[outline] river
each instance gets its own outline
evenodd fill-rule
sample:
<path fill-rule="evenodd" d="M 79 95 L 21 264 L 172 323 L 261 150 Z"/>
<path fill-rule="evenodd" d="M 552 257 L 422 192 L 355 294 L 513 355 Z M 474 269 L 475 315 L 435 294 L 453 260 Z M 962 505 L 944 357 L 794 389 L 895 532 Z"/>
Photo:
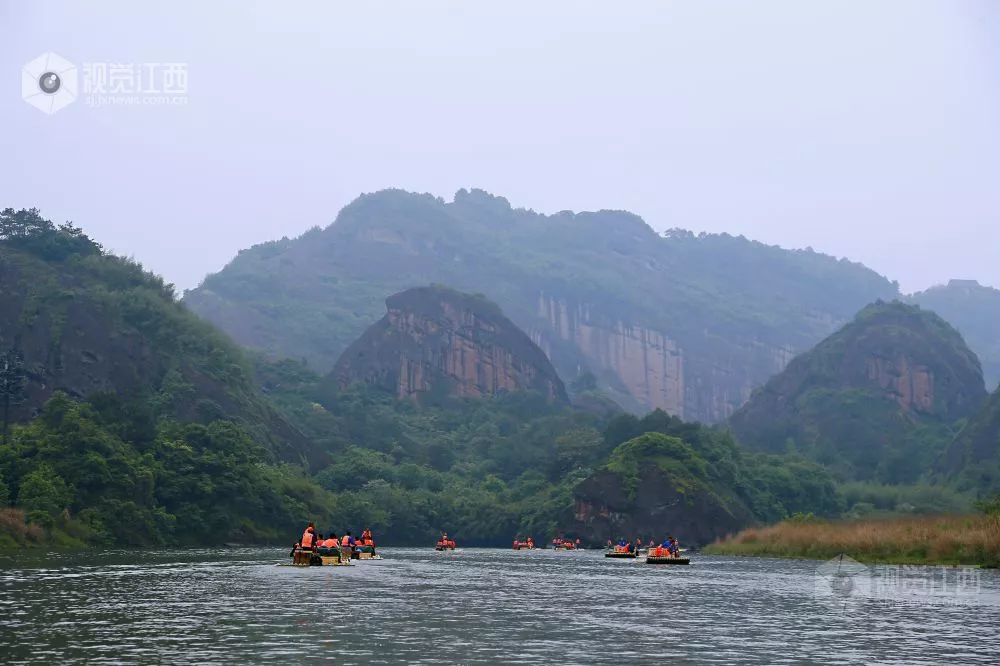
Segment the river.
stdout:
<path fill-rule="evenodd" d="M 427 549 L 383 549 L 385 559 L 342 567 L 295 568 L 274 566 L 287 560 L 287 550 L 251 548 L 230 550 L 106 551 L 0 556 L 0 660 L 4 663 L 298 663 L 305 660 L 344 663 L 441 663 L 538 662 L 622 664 L 651 659 L 683 663 L 1000 664 L 1000 572 L 930 567 L 855 567 L 838 577 L 815 561 L 693 556 L 691 567 L 653 566 L 637 561 L 604 559 L 598 551 L 567 552 L 466 549 L 442 553 Z"/>

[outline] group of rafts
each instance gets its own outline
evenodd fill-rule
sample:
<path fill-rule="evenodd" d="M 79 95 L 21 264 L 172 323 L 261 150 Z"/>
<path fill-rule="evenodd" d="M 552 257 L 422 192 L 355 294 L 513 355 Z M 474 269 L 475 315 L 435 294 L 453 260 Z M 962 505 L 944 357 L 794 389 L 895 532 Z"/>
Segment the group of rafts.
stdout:
<path fill-rule="evenodd" d="M 371 529 L 365 529 L 360 539 L 355 539 L 349 531 L 339 539 L 335 533 L 326 538 L 316 532 L 313 523 L 309 523 L 299 541 L 295 543 L 290 554 L 293 566 L 349 566 L 352 560 L 382 559 L 376 551 Z M 637 559 L 642 552 L 646 554 L 645 562 L 650 564 L 690 565 L 690 558 L 680 556 L 681 549 L 675 537 L 669 537 L 660 545 L 651 545 L 644 549 L 640 540 L 633 542 L 622 539 L 616 545 L 609 541 L 605 554 L 606 558 Z M 581 548 L 581 539 L 572 540 L 556 537 L 551 541 L 554 550 L 577 550 Z M 456 550 L 456 541 L 443 533 L 434 546 L 437 551 Z M 523 540 L 517 537 L 513 542 L 513 550 L 534 550 L 536 546 L 532 536 Z"/>
<path fill-rule="evenodd" d="M 680 555 L 682 551 L 676 538 L 669 536 L 661 545 L 651 545 L 644 549 L 640 540 L 633 542 L 622 539 L 616 545 L 609 541 L 604 557 L 622 559 L 637 559 L 642 553 L 646 555 L 645 560 L 647 564 L 689 565 L 691 560 Z M 557 550 L 576 550 L 581 548 L 581 543 L 579 539 L 571 540 L 558 537 L 552 540 L 552 547 Z M 529 537 L 523 540 L 516 538 L 513 543 L 513 550 L 532 550 L 536 548 L 533 538 Z"/>
<path fill-rule="evenodd" d="M 371 529 L 365 529 L 360 539 L 353 537 L 349 531 L 339 538 L 334 532 L 325 538 L 316 531 L 313 523 L 309 523 L 299 541 L 294 544 L 290 555 L 292 559 L 291 566 L 348 566 L 355 560 L 376 560 L 382 558 L 376 551 Z"/>
<path fill-rule="evenodd" d="M 677 539 L 670 535 L 659 545 L 651 544 L 646 548 L 642 548 L 642 543 L 638 538 L 634 543 L 623 539 L 614 545 L 609 541 L 605 557 L 623 559 L 637 559 L 641 553 L 645 552 L 646 556 L 645 560 L 646 564 L 690 565 L 690 559 L 686 557 L 681 557 L 682 550 L 679 546 Z"/>

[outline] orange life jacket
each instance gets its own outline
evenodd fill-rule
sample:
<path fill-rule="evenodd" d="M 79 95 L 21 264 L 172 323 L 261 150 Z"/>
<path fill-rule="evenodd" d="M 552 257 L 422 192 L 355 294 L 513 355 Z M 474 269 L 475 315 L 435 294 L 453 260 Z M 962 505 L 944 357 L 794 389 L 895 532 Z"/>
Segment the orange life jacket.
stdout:
<path fill-rule="evenodd" d="M 350 543 L 350 538 L 348 535 L 344 535 L 341 540 L 341 545 L 344 546 L 348 546 Z"/>
<path fill-rule="evenodd" d="M 333 538 L 328 538 L 321 543 L 322 546 L 328 548 L 333 548 L 337 546 L 337 540 Z"/>
<path fill-rule="evenodd" d="M 314 541 L 314 533 L 308 529 L 303 533 L 300 543 L 302 548 L 312 548 Z"/>

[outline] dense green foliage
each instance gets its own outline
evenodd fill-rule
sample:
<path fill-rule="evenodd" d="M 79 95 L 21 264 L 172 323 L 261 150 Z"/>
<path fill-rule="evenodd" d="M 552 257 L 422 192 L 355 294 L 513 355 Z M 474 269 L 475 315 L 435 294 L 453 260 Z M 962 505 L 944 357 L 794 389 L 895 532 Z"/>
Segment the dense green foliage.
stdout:
<path fill-rule="evenodd" d="M 794 458 L 744 453 L 724 431 L 684 422 L 657 409 L 641 419 L 624 413 L 609 419 L 547 402 L 530 392 L 503 395 L 489 400 L 455 400 L 443 405 L 421 407 L 360 385 L 337 394 L 303 365 L 290 360 L 274 363 L 259 359 L 257 372 L 270 396 L 310 434 L 322 439 L 334 453 L 335 462 L 317 474 L 316 479 L 339 497 L 340 524 L 367 525 L 394 542 L 427 543 L 442 529 L 469 543 L 505 544 L 516 534 L 549 538 L 571 523 L 575 485 L 603 467 L 648 465 L 654 461 L 685 472 L 676 476 L 678 483 L 702 483 L 748 507 L 760 520 L 775 520 L 803 510 L 832 515 L 841 507 L 830 477 L 819 466 Z M 643 437 L 668 437 L 670 451 L 642 449 Z"/>
<path fill-rule="evenodd" d="M 1000 387 L 992 395 L 982 410 L 969 420 L 948 449 L 939 467 L 943 474 L 960 488 L 980 495 L 1000 492 Z"/>
<path fill-rule="evenodd" d="M 43 527 L 61 529 L 93 543 L 122 544 L 222 543 L 229 540 L 252 541 L 285 539 L 281 530 L 299 524 L 303 515 L 327 515 L 333 499 L 291 468 L 267 465 L 265 451 L 234 423 L 218 420 L 207 425 L 161 420 L 152 424 L 145 414 L 127 410 L 111 395 L 97 394 L 88 403 L 75 402 L 63 394 L 56 394 L 32 423 L 14 428 L 9 445 L 0 449 L 0 471 L 14 504 L 27 512 L 28 520 Z"/>
<path fill-rule="evenodd" d="M 554 535 L 565 522 L 572 505 L 571 488 L 607 453 L 597 417 L 548 402 L 533 392 L 511 393 L 484 400 L 454 400 L 422 407 L 361 384 L 338 393 L 299 362 L 287 361 L 272 363 L 259 359 L 258 374 L 268 394 L 287 414 L 333 453 L 334 462 L 316 474 L 316 481 L 339 496 L 337 526 L 371 527 L 381 538 L 398 543 L 429 543 L 444 529 L 464 543 L 506 544 L 516 534 Z"/>
<path fill-rule="evenodd" d="M 110 543 L 215 543 L 229 539 L 272 539 L 297 526 L 306 510 L 328 515 L 333 499 L 292 467 L 282 467 L 279 462 L 325 459 L 261 397 L 252 382 L 250 362 L 230 340 L 175 301 L 172 287 L 129 260 L 108 254 L 71 224 L 56 226 L 33 211 L 6 210 L 0 215 L 0 348 L 23 364 L 17 404 L 11 405 L 11 418 L 19 423 L 0 448 L 0 490 L 36 524 L 87 541 Z"/>
<path fill-rule="evenodd" d="M 606 447 L 614 447 L 605 466 L 625 479 L 626 487 L 633 487 L 641 469 L 649 465 L 659 466 L 678 486 L 710 490 L 724 504 L 740 503 L 757 519 L 767 521 L 779 520 L 800 512 L 812 512 L 822 515 L 837 515 L 843 507 L 830 474 L 817 464 L 796 457 L 752 453 L 738 447 L 727 431 L 684 422 L 657 409 L 641 419 L 629 414 L 618 415 L 609 422 L 604 433 Z"/>
<path fill-rule="evenodd" d="M 330 227 L 244 250 L 224 269 L 184 296 L 187 304 L 241 342 L 275 357 L 304 358 L 315 371 L 327 372 L 342 351 L 382 314 L 383 299 L 414 285 L 440 283 L 466 292 L 483 293 L 523 330 L 539 332 L 551 359 L 565 382 L 589 371 L 621 404 L 641 409 L 617 375 L 586 341 L 573 339 L 568 318 L 583 317 L 589 325 L 611 332 L 620 322 L 663 332 L 683 349 L 689 418 L 711 421 L 722 417 L 710 398 L 689 387 L 703 385 L 707 391 L 725 380 L 713 371 L 721 359 L 732 359 L 729 377 L 734 384 L 718 393 L 735 408 L 742 391 L 763 382 L 773 371 L 782 350 L 806 350 L 868 301 L 897 296 L 897 286 L 862 266 L 809 251 L 790 251 L 727 235 L 697 235 L 676 230 L 660 236 L 635 215 L 622 211 L 546 215 L 511 207 L 506 200 L 478 190 L 457 192 L 453 202 L 395 190 L 363 196 L 344 208 Z M 555 304 L 559 313 L 547 314 L 543 301 Z"/>
<path fill-rule="evenodd" d="M 899 303 L 878 303 L 862 310 L 855 320 L 811 350 L 793 360 L 786 369 L 753 394 L 750 401 L 729 421 L 740 442 L 755 450 L 797 453 L 828 466 L 843 481 L 861 480 L 887 484 L 910 484 L 929 479 L 936 463 L 960 427 L 962 420 L 976 413 L 985 395 L 979 363 L 957 332 L 935 314 Z"/>
<path fill-rule="evenodd" d="M 237 422 L 276 457 L 289 460 L 316 457 L 306 440 L 285 422 L 259 396 L 253 384 L 250 365 L 241 350 L 213 326 L 195 316 L 176 300 L 173 287 L 130 260 L 110 254 L 69 223 L 57 227 L 33 210 L 16 212 L 8 209 L 0 213 L 0 315 L 5 325 L 0 328 L 0 350 L 15 349 L 22 357 L 28 376 L 25 399 L 13 415 L 23 417 L 37 412 L 56 387 L 77 398 L 99 391 L 116 392 L 136 404 L 151 404 L 159 415 L 170 415 L 182 421 L 208 422 L 221 418 Z"/>

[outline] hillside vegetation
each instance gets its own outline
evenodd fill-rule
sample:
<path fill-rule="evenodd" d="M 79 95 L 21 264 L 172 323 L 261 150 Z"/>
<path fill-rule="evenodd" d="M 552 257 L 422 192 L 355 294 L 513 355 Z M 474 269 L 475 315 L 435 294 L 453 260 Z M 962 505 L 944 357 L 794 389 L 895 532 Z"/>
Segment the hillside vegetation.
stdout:
<path fill-rule="evenodd" d="M 954 326 L 976 353 L 981 363 L 987 388 L 992 391 L 1000 384 L 1000 302 L 1000 290 L 982 285 L 973 280 L 952 280 L 946 285 L 940 285 L 912 295 L 908 300 L 938 314 Z"/>
<path fill-rule="evenodd" d="M 231 341 L 176 302 L 172 288 L 131 261 L 108 254 L 72 224 L 56 226 L 33 210 L 0 212 L 0 396 L 4 410 L 4 435 L 0 448 L 0 504 L 15 503 L 33 525 L 47 529 L 55 539 L 118 544 L 200 543 L 277 538 L 307 511 L 329 516 L 333 498 L 303 477 L 305 462 L 322 463 L 326 456 L 259 395 L 251 378 L 251 364 Z M 31 533 L 8 532 L 8 539 L 27 539 Z"/>
<path fill-rule="evenodd" d="M 567 385 L 588 372 L 619 403 L 640 412 L 657 406 L 686 419 L 713 422 L 725 418 L 795 353 L 808 349 L 873 299 L 896 297 L 897 286 L 863 266 L 808 251 L 790 251 L 726 235 L 695 235 L 681 230 L 658 236 L 641 218 L 622 210 L 546 215 L 512 207 L 505 199 L 477 190 L 459 190 L 453 202 L 392 189 L 362 196 L 343 209 L 330 227 L 244 250 L 225 268 L 185 295 L 185 303 L 244 344 L 273 356 L 304 359 L 314 371 L 327 372 L 344 349 L 382 315 L 381 304 L 387 296 L 413 286 L 434 283 L 488 296 L 545 350 Z"/>
<path fill-rule="evenodd" d="M 767 382 L 729 422 L 739 442 L 753 449 L 772 452 L 795 452 L 828 466 L 841 480 L 904 484 L 929 479 L 942 453 L 967 419 L 978 413 L 986 398 L 979 362 L 955 330 L 934 313 L 896 302 L 875 304 L 862 310 L 850 324 L 792 361 L 784 371 Z"/>

